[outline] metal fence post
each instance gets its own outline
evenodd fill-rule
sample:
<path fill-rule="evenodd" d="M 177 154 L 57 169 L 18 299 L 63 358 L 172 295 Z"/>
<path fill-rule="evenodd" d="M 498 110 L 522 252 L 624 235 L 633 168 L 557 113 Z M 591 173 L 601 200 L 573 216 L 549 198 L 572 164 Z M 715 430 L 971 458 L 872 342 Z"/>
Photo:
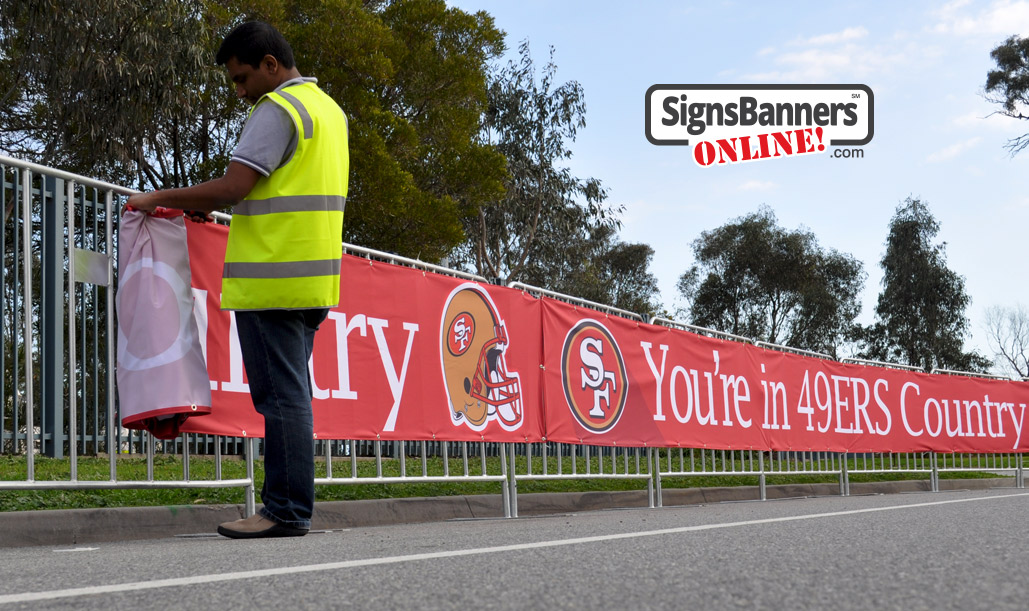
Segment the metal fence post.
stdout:
<path fill-rule="evenodd" d="M 63 194 L 64 180 L 51 177 L 44 177 L 40 182 L 40 218 L 42 226 L 41 269 L 42 275 L 40 311 L 41 343 L 40 351 L 42 416 L 41 449 L 44 455 L 56 458 L 63 458 L 64 412 L 64 330 L 65 322 L 64 231 L 65 215 L 64 210 L 65 198 Z M 32 186 L 30 180 L 22 187 L 31 190 Z M 27 216 L 24 222 L 31 223 L 31 216 Z M 46 194 L 51 193 L 51 200 L 47 200 Z M 28 309 L 25 316 L 31 316 Z"/>
<path fill-rule="evenodd" d="M 652 509 L 656 507 L 655 491 L 655 487 L 653 474 L 655 473 L 654 464 L 654 454 L 655 448 L 648 448 L 647 459 L 647 468 L 652 477 L 647 480 L 648 507 Z"/>
<path fill-rule="evenodd" d="M 937 461 L 937 454 L 934 452 L 931 453 L 931 492 L 940 492 L 939 483 L 939 473 Z"/>
<path fill-rule="evenodd" d="M 30 170 L 26 168 L 22 174 L 22 240 L 23 304 L 27 304 L 23 313 L 25 394 L 24 403 L 25 408 L 27 471 L 27 481 L 35 481 L 35 394 L 33 381 L 34 373 L 34 356 L 31 305 L 33 301 L 31 244 L 32 240 L 31 189 L 32 175 Z M 17 449 L 17 437 L 18 431 L 14 430 L 14 448 Z"/>
<path fill-rule="evenodd" d="M 661 473 L 660 454 L 659 448 L 654 447 L 653 450 L 654 469 L 656 484 L 656 507 L 663 507 L 663 498 Z"/>
<path fill-rule="evenodd" d="M 107 450 L 109 457 L 110 480 L 114 482 L 117 478 L 116 465 L 116 458 L 120 450 L 116 437 L 116 431 L 118 427 L 115 412 L 115 367 L 116 359 L 115 354 L 116 334 L 114 322 L 114 311 L 115 307 L 114 294 L 115 290 L 113 252 L 113 229 L 115 210 L 112 190 L 107 190 L 105 201 L 105 224 L 106 252 L 113 260 L 107 267 L 106 313 L 107 361 L 108 365 L 106 382 L 107 404 L 106 408 Z M 219 458 L 218 464 L 218 479 L 221 478 L 220 469 L 221 463 Z"/>
<path fill-rule="evenodd" d="M 67 190 L 66 199 L 68 243 L 67 247 L 68 263 L 67 286 L 67 323 L 69 356 L 68 362 L 68 451 L 70 458 L 70 474 L 72 482 L 77 480 L 78 438 L 78 401 L 76 350 L 76 306 L 75 259 L 74 255 L 75 243 L 75 181 L 66 181 Z M 52 437 L 54 446 L 59 452 L 63 445 L 62 435 L 57 434 L 63 432 L 63 421 L 60 427 L 55 427 Z M 63 401 L 59 411 L 63 413 Z M 83 378 L 83 385 L 87 381 Z"/>
<path fill-rule="evenodd" d="M 1025 489 L 1023 466 L 1024 459 L 1024 455 L 1020 454 L 1017 454 L 1018 464 L 1017 463 L 1016 482 L 1016 487 L 1020 489 Z"/>
<path fill-rule="evenodd" d="M 502 496 L 502 503 L 505 518 L 512 518 L 512 504 L 509 485 L 509 481 L 505 479 L 501 486 Z M 507 461 L 507 456 L 506 452 L 500 451 L 501 465 L 501 474 L 508 479 L 510 470 Z M 486 466 L 485 457 L 486 451 L 485 444 L 479 449 L 482 453 L 483 468 L 481 472 L 486 473 Z"/>
<path fill-rule="evenodd" d="M 766 478 L 764 452 L 759 450 L 759 485 L 760 501 L 767 501 Z"/>
<path fill-rule="evenodd" d="M 849 475 L 847 459 L 847 452 L 841 454 L 840 488 L 840 496 L 850 496 L 849 483 Z"/>
<path fill-rule="evenodd" d="M 518 518 L 518 512 L 517 485 L 515 454 L 515 443 L 507 443 L 506 445 L 509 453 L 508 475 L 510 516 L 507 517 Z"/>
<path fill-rule="evenodd" d="M 254 438 L 247 438 L 244 445 L 247 476 L 249 483 L 245 488 L 245 517 L 250 517 L 256 513 L 254 467 L 255 453 L 254 442 Z"/>

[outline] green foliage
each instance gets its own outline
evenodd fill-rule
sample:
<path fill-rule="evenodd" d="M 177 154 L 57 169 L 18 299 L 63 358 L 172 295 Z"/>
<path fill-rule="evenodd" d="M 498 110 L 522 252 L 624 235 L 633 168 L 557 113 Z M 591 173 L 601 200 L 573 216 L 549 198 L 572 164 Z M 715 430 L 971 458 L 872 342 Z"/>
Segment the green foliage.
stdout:
<path fill-rule="evenodd" d="M 647 270 L 655 251 L 648 245 L 626 243 L 618 240 L 614 228 L 608 225 L 586 225 L 562 240 L 563 246 L 548 257 L 528 260 L 522 282 L 647 316 L 655 314 L 660 308 L 656 278 Z"/>
<path fill-rule="evenodd" d="M 1024 111 L 1029 103 L 1029 38 L 1022 38 L 1016 35 L 1010 37 L 991 51 L 991 56 L 996 63 L 996 69 L 988 71 L 985 90 L 988 100 L 1001 106 L 1000 114 L 1019 119 L 1029 119 Z M 1007 147 L 1013 155 L 1029 145 L 1029 134 L 1024 134 L 1009 141 Z"/>
<path fill-rule="evenodd" d="M 0 111 L 0 148 L 12 155 L 115 182 L 158 188 L 192 185 L 222 174 L 246 114 L 221 70 L 212 62 L 224 34 L 246 19 L 264 19 L 280 29 L 293 46 L 301 74 L 318 77 L 321 86 L 344 108 L 350 120 L 351 179 L 344 239 L 371 247 L 436 262 L 464 239 L 462 226 L 484 203 L 501 197 L 505 172 L 503 156 L 478 137 L 485 108 L 487 63 L 504 51 L 503 36 L 487 13 L 468 14 L 446 6 L 443 0 L 382 1 L 338 0 L 30 0 L 0 4 Z"/>
<path fill-rule="evenodd" d="M 97 177 L 126 183 L 136 176 L 154 186 L 176 186 L 196 174 L 194 168 L 224 150 L 213 145 L 212 133 L 225 131 L 224 115 L 212 116 L 209 92 L 216 72 L 210 62 L 211 32 L 204 24 L 202 0 L 98 0 L 92 3 L 75 0 L 31 0 L 0 3 L 0 43 L 7 51 L 0 58 L 0 72 L 7 75 L 0 82 L 0 147 L 13 155 Z M 207 141 L 209 146 L 202 151 L 196 149 L 196 143 Z"/>
<path fill-rule="evenodd" d="M 562 265 L 568 239 L 585 239 L 595 227 L 617 227 L 617 210 L 604 205 L 606 193 L 597 179 L 580 180 L 558 164 L 572 155 L 567 146 L 585 124 L 585 94 L 580 84 L 573 80 L 560 85 L 555 84 L 556 69 L 551 48 L 551 59 L 538 77 L 527 40 L 519 46 L 520 59 L 496 71 L 489 85 L 489 105 L 483 138 L 503 154 L 507 161 L 508 176 L 505 196 L 480 209 L 477 216 L 465 225 L 468 241 L 455 256 L 484 276 L 526 281 L 526 268 Z"/>
<path fill-rule="evenodd" d="M 703 232 L 693 245 L 697 263 L 681 276 L 678 285 L 679 291 L 690 303 L 689 315 L 695 324 L 764 341 L 835 355 L 850 331 L 860 310 L 858 299 L 865 277 L 860 263 L 851 256 L 819 245 L 813 233 L 802 229 L 790 231 L 779 226 L 773 212 L 766 207 L 757 212 L 737 219 L 716 229 Z"/>
<path fill-rule="evenodd" d="M 476 214 L 481 204 L 502 194 L 503 156 L 477 140 L 485 105 L 487 63 L 504 51 L 503 36 L 486 13 L 469 14 L 446 6 L 444 0 L 408 0 L 393 2 L 363 2 L 359 0 L 223 0 L 217 3 L 225 15 L 235 15 L 218 33 L 218 40 L 240 21 L 262 19 L 276 26 L 291 43 L 300 73 L 318 78 L 320 87 L 335 99 L 348 115 L 351 165 L 344 239 L 368 247 L 436 262 L 463 240 L 463 220 Z"/>
<path fill-rule="evenodd" d="M 916 366 L 928 371 L 936 368 L 974 372 L 986 372 L 993 363 L 976 352 L 964 352 L 963 345 L 969 324 L 965 311 L 970 301 L 964 287 L 964 279 L 946 266 L 945 243 L 934 244 L 940 227 L 926 204 L 918 199 L 909 197 L 899 205 L 891 222 L 884 255 L 880 263 L 884 274 L 876 311 L 876 323 L 857 333 L 862 343 L 861 357 Z"/>
<path fill-rule="evenodd" d="M 487 12 L 466 13 L 439 0 L 104 0 L 88 3 L 71 0 L 30 0 L 0 4 L 0 149 L 11 155 L 114 182 L 149 189 L 188 186 L 223 174 L 247 110 L 212 59 L 225 34 L 244 20 L 259 19 L 273 23 L 292 44 L 300 73 L 319 78 L 319 84 L 348 114 L 352 171 L 343 240 L 432 262 L 450 257 L 449 263 L 474 268 L 485 276 L 517 279 L 639 312 L 656 310 L 656 282 L 646 269 L 654 252 L 645 244 L 624 244 L 616 239 L 618 207 L 608 205 L 600 180 L 578 178 L 560 164 L 571 155 L 568 145 L 585 125 L 585 95 L 578 82 L 556 83 L 553 60 L 538 74 L 525 42 L 520 48 L 520 60 L 495 69 L 490 64 L 505 51 L 503 35 Z"/>

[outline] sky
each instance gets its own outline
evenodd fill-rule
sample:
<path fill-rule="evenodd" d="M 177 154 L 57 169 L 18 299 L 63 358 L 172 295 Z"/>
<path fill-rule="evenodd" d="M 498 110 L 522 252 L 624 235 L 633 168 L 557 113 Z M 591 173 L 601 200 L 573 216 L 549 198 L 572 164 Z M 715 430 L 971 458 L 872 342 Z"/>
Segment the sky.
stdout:
<path fill-rule="evenodd" d="M 701 233 L 768 206 L 783 228 L 813 231 L 821 247 L 846 252 L 862 262 L 867 275 L 859 322 L 871 324 L 883 276 L 879 263 L 884 253 L 889 223 L 898 205 L 910 196 L 925 201 L 940 225 L 938 240 L 946 242 L 947 266 L 965 279 L 972 333 L 965 346 L 990 354 L 984 331 L 985 308 L 1029 303 L 1026 230 L 1029 226 L 1029 150 L 1012 157 L 1004 144 L 1029 130 L 1029 122 L 992 114 L 999 108 L 984 98 L 985 74 L 995 66 L 989 52 L 1011 35 L 1029 36 L 1029 0 L 798 2 L 643 0 L 631 3 L 611 0 L 448 0 L 448 4 L 469 12 L 487 11 L 506 34 L 509 59 L 515 57 L 519 41 L 528 39 L 536 65 L 542 67 L 552 46 L 558 82 L 577 81 L 585 88 L 587 124 L 570 147 L 575 155 L 566 164 L 578 178 L 597 177 L 608 190 L 608 202 L 623 205 L 621 240 L 647 243 L 656 251 L 650 268 L 658 281 L 663 305 L 670 311 L 685 305 L 675 288 L 678 277 L 694 263 L 691 244 Z M 703 168 L 694 161 L 692 146 L 655 146 L 645 136 L 645 97 L 654 84 L 864 84 L 874 93 L 874 135 L 860 158 L 836 159 L 827 152 Z"/>

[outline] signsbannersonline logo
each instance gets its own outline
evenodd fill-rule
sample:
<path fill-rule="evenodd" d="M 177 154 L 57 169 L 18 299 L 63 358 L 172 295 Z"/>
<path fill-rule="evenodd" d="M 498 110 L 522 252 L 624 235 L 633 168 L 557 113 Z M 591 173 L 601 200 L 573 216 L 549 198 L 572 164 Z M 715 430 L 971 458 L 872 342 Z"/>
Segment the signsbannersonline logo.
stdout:
<path fill-rule="evenodd" d="M 872 89 L 865 85 L 727 85 L 659 84 L 649 88 L 646 95 L 645 126 L 647 140 L 656 145 L 691 145 L 694 159 L 702 167 L 768 159 L 824 153 L 829 146 L 861 146 L 871 141 L 874 130 L 874 102 Z"/>

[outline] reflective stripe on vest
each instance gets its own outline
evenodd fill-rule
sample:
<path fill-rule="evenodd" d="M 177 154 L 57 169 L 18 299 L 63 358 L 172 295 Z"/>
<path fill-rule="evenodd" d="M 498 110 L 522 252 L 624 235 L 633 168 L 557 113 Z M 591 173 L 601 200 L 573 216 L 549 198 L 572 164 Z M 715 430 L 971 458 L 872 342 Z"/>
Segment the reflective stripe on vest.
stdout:
<path fill-rule="evenodd" d="M 280 90 L 277 94 L 285 99 L 292 105 L 299 115 L 301 119 L 301 126 L 302 128 L 301 135 L 303 139 L 310 139 L 313 135 L 313 121 L 305 106 L 294 96 L 285 90 Z"/>
<path fill-rule="evenodd" d="M 344 212 L 346 197 L 336 196 L 306 195 L 304 196 L 288 196 L 262 200 L 244 200 L 232 210 L 234 215 L 250 216 L 288 212 Z"/>
<path fill-rule="evenodd" d="M 337 259 L 310 261 L 278 262 L 247 262 L 225 263 L 223 270 L 223 278 L 260 278 L 264 279 L 309 277 L 339 275 L 341 267 L 341 260 Z"/>
<path fill-rule="evenodd" d="M 311 81 L 267 93 L 257 103 L 274 103 L 287 112 L 297 129 L 297 147 L 292 157 L 267 177 L 261 177 L 247 196 L 233 211 L 223 273 L 222 308 L 234 310 L 289 309 L 332 307 L 338 303 L 343 214 L 346 201 L 349 166 L 346 117 L 335 102 Z"/>

